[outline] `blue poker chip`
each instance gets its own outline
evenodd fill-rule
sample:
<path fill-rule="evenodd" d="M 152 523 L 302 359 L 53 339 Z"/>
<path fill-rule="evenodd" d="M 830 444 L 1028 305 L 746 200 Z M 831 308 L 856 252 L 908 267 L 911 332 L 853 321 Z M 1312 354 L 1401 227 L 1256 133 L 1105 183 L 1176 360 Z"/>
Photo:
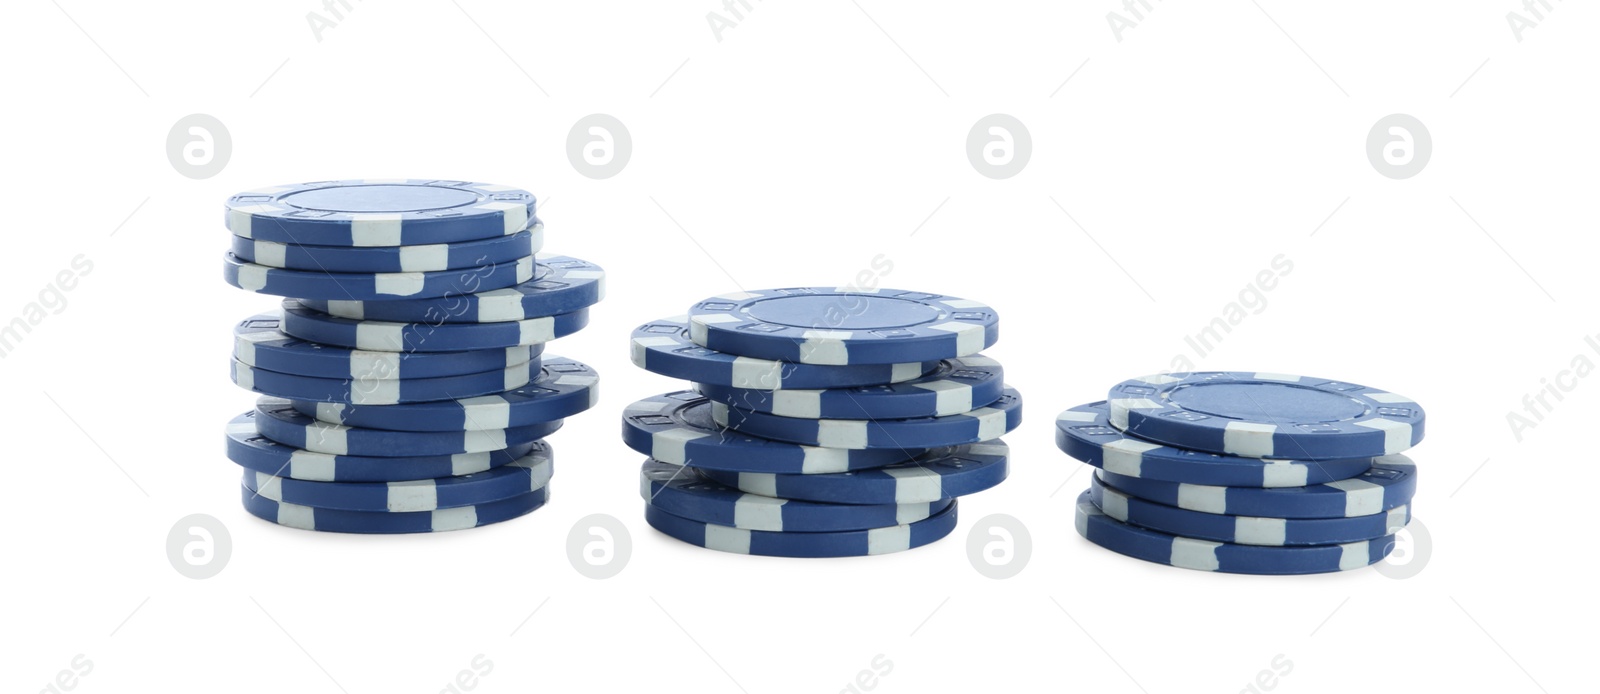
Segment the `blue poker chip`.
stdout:
<path fill-rule="evenodd" d="M 322 422 L 297 412 L 288 400 L 263 396 L 257 402 L 257 430 L 262 435 L 284 445 L 319 453 L 366 456 L 412 456 L 447 455 L 498 450 L 544 438 L 559 429 L 563 422 L 557 421 L 507 429 L 443 432 L 395 431 L 350 427 Z"/>
<path fill-rule="evenodd" d="M 586 326 L 589 320 L 588 309 L 558 315 L 505 323 L 441 324 L 359 321 L 340 318 L 307 308 L 295 301 L 284 301 L 281 330 L 290 336 L 305 340 L 355 349 L 395 352 L 448 352 L 481 350 L 540 344 L 574 333 Z"/>
<path fill-rule="evenodd" d="M 826 532 L 771 532 L 730 527 L 682 518 L 653 505 L 646 505 L 646 520 L 653 527 L 664 534 L 687 543 L 714 550 L 749 555 L 806 558 L 868 556 L 898 552 L 930 544 L 949 535 L 956 528 L 957 506 L 953 501 L 943 511 L 927 519 L 904 525 L 866 530 Z"/>
<path fill-rule="evenodd" d="M 470 268 L 513 261 L 536 254 L 543 242 L 543 226 L 504 236 L 454 243 L 407 246 L 372 247 L 316 246 L 284 243 L 233 236 L 231 249 L 234 256 L 246 262 L 273 268 L 331 273 L 377 273 L 428 272 Z"/>
<path fill-rule="evenodd" d="M 1078 533 L 1094 544 L 1121 554 L 1151 562 L 1195 570 L 1244 574 L 1275 575 L 1326 573 L 1358 569 L 1382 561 L 1395 547 L 1394 536 L 1334 545 L 1283 547 L 1267 547 L 1218 542 L 1177 536 L 1124 523 L 1108 516 L 1092 503 L 1089 491 L 1078 497 L 1075 522 Z"/>
<path fill-rule="evenodd" d="M 292 338 L 280 331 L 281 313 L 274 311 L 253 316 L 235 325 L 233 358 L 247 365 L 276 372 L 321 378 L 358 379 L 430 378 L 496 371 L 524 364 L 537 368 L 537 358 L 544 350 L 544 344 L 459 352 L 385 352 L 351 349 Z"/>
<path fill-rule="evenodd" d="M 889 289 L 866 290 L 806 287 L 730 293 L 701 301 L 690 308 L 691 340 L 704 347 L 737 355 L 817 365 L 883 364 L 937 360 L 973 355 L 993 345 L 998 338 L 998 316 L 991 307 L 972 301 L 935 294 Z"/>
<path fill-rule="evenodd" d="M 894 449 L 849 450 L 804 446 L 744 435 L 717 426 L 711 419 L 712 402 L 692 391 L 679 391 L 643 399 L 628 406 L 623 413 L 623 441 L 633 450 L 657 460 L 704 469 L 812 474 L 838 472 L 890 465 L 922 453 L 922 448 L 906 451 Z"/>
<path fill-rule="evenodd" d="M 1425 413 L 1415 401 L 1399 395 L 1350 383 L 1283 374 L 1231 372 L 1194 372 L 1150 376 L 1126 381 L 1110 389 L 1111 424 L 1139 438 L 1196 450 L 1255 458 L 1290 457 L 1311 460 L 1384 456 L 1400 453 L 1423 440 Z"/>
<path fill-rule="evenodd" d="M 998 361 L 979 355 L 941 361 L 934 370 L 918 378 L 899 383 L 835 389 L 803 389 L 761 390 L 697 383 L 696 389 L 711 399 L 741 410 L 766 413 L 783 417 L 813 419 L 903 419 L 955 415 L 986 406 L 1001 398 L 1004 388 L 1003 370 Z"/>
<path fill-rule="evenodd" d="M 286 243 L 329 246 L 387 247 L 460 242 L 514 234 L 536 223 L 534 195 L 524 190 L 495 184 L 442 180 L 400 179 L 329 181 L 281 185 L 234 194 L 226 203 L 226 228 L 239 237 Z"/>
<path fill-rule="evenodd" d="M 641 495 L 651 505 L 679 517 L 694 521 L 740 529 L 773 532 L 830 532 L 864 530 L 910 524 L 934 516 L 953 504 L 953 500 L 903 504 L 849 505 L 787 500 L 745 493 L 705 478 L 692 468 L 648 459 L 641 468 Z"/>
<path fill-rule="evenodd" d="M 380 482 L 427 479 L 478 473 L 510 463 L 547 447 L 543 441 L 523 443 L 495 451 L 449 455 L 394 457 L 353 456 L 317 453 L 280 444 L 261 435 L 256 425 L 257 413 L 252 410 L 232 419 L 226 427 L 226 456 L 233 462 L 246 469 L 294 479 L 329 482 Z"/>
<path fill-rule="evenodd" d="M 598 400 L 598 376 L 589 366 L 573 360 L 551 355 L 543 360 L 542 368 L 528 385 L 505 392 L 458 400 L 444 400 L 411 404 L 371 406 L 330 402 L 291 401 L 291 405 L 301 413 L 329 423 L 368 428 L 407 431 L 458 431 L 512 428 L 559 420 L 591 408 Z"/>
<path fill-rule="evenodd" d="M 1314 461 L 1263 459 L 1209 453 L 1161 445 L 1124 433 L 1111 424 L 1111 409 L 1105 401 L 1070 408 L 1058 415 L 1056 441 L 1059 448 L 1077 460 L 1124 476 L 1184 483 L 1240 487 L 1300 487 L 1354 477 L 1368 470 L 1374 462 L 1372 458 Z"/>
<path fill-rule="evenodd" d="M 736 388 L 764 390 L 847 388 L 905 382 L 919 378 L 936 368 L 938 361 L 838 366 L 822 366 L 738 356 L 701 347 L 690 339 L 687 318 L 680 316 L 650 322 L 636 329 L 632 334 L 631 357 L 635 365 L 654 373 L 704 384 Z"/>
<path fill-rule="evenodd" d="M 317 531 L 368 534 L 396 534 L 441 532 L 465 529 L 501 522 L 525 515 L 543 506 L 549 498 L 549 484 L 540 489 L 506 499 L 476 505 L 417 512 L 369 512 L 328 509 L 278 502 L 259 495 L 241 485 L 242 501 L 247 512 L 259 518 L 284 526 Z"/>
<path fill-rule="evenodd" d="M 527 386 L 538 365 L 526 363 L 500 370 L 474 374 L 418 379 L 374 378 L 363 377 L 340 379 L 308 377 L 254 368 L 235 359 L 231 363 L 231 378 L 236 385 L 252 392 L 284 398 L 361 405 L 394 405 L 402 403 L 418 403 L 453 398 L 471 398 Z"/>
<path fill-rule="evenodd" d="M 1090 500 L 1109 517 L 1145 528 L 1189 538 L 1258 546 L 1289 546 L 1341 544 L 1375 539 L 1393 535 L 1405 527 L 1411 517 L 1409 505 L 1402 505 L 1383 513 L 1366 516 L 1312 519 L 1297 519 L 1211 514 L 1168 506 L 1133 497 L 1107 485 L 1099 477 L 1091 477 Z"/>
<path fill-rule="evenodd" d="M 1096 474 L 1111 486 L 1127 494 L 1153 502 L 1204 513 L 1280 518 L 1337 518 L 1367 516 L 1384 513 L 1409 503 L 1417 488 L 1416 464 L 1402 454 L 1373 459 L 1371 468 L 1355 477 L 1315 485 L 1275 488 L 1235 487 L 1190 484 L 1132 477 L 1099 470 Z"/>
<path fill-rule="evenodd" d="M 1008 473 L 1009 448 L 1001 441 L 995 441 L 934 450 L 914 459 L 881 468 L 840 473 L 816 474 L 782 474 L 735 472 L 699 468 L 700 473 L 707 478 L 748 493 L 780 498 L 842 504 L 900 504 L 929 502 L 968 495 L 989 489 L 1004 481 Z"/>
<path fill-rule="evenodd" d="M 736 409 L 720 402 L 713 402 L 711 413 L 714 423 L 750 435 L 799 444 L 847 450 L 933 448 L 983 442 L 999 438 L 1017 427 L 1022 420 L 1022 400 L 1019 392 L 1007 386 L 999 399 L 985 406 L 966 412 L 946 416 L 909 419 L 860 420 L 856 419 L 801 419 Z"/>
<path fill-rule="evenodd" d="M 488 471 L 461 476 L 396 482 L 318 482 L 279 477 L 257 471 L 245 471 L 242 484 L 253 493 L 276 502 L 327 509 L 374 512 L 416 512 L 476 505 L 510 498 L 542 489 L 552 476 L 552 463 L 548 448 L 541 448 L 536 453 Z"/>
<path fill-rule="evenodd" d="M 458 294 L 432 299 L 375 301 L 307 300 L 302 302 L 305 306 L 342 318 L 430 324 L 449 323 L 492 323 L 515 321 L 570 313 L 590 307 L 604 298 L 604 272 L 599 266 L 575 258 L 547 254 L 537 256 L 532 277 L 516 286 L 469 294 Z"/>
<path fill-rule="evenodd" d="M 381 300 L 441 297 L 513 286 L 529 280 L 533 272 L 532 256 L 496 264 L 486 264 L 464 269 L 431 272 L 357 273 L 337 273 L 280 269 L 245 262 L 228 252 L 224 259 L 224 278 L 230 285 L 249 291 L 277 296 L 312 299 Z"/>

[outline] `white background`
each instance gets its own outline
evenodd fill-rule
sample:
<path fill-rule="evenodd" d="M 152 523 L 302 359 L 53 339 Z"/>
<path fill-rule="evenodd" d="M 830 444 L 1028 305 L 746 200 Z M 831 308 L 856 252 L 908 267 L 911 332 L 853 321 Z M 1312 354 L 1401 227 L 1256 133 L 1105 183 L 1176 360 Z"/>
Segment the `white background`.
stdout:
<path fill-rule="evenodd" d="M 477 692 L 548 690 L 843 691 L 879 656 L 893 664 L 872 691 L 1348 691 L 1354 688 L 1560 692 L 1590 682 L 1595 477 L 1589 421 L 1600 413 L 1600 386 L 1561 371 L 1600 359 L 1583 338 L 1600 332 L 1594 287 L 1595 9 L 1556 2 L 1540 21 L 1516 2 L 1342 3 L 1336 13 L 1280 1 L 1154 4 L 1141 21 L 1119 3 L 756 2 L 736 15 L 711 0 L 639 3 L 368 2 L 333 14 L 314 1 L 129 3 L 46 0 L 12 5 L 0 33 L 7 126 L 0 322 L 18 318 L 78 253 L 94 268 L 3 360 L 6 578 L 0 689 L 44 692 L 78 655 L 93 664 L 72 691 L 440 692 L 480 654 L 494 669 L 471 683 Z M 592 260 L 609 271 L 609 295 L 587 330 L 552 347 L 602 372 L 604 401 L 556 434 L 555 501 L 535 515 L 495 527 L 424 537 L 345 536 L 280 529 L 239 509 L 237 469 L 222 456 L 222 425 L 254 400 L 227 379 L 232 324 L 277 302 L 221 282 L 222 200 L 238 190 L 293 181 L 366 177 L 455 177 L 528 187 L 542 198 L 548 250 Z M 894 263 L 883 285 L 976 298 L 1001 311 L 1003 341 L 991 351 L 1028 402 L 1007 484 L 961 502 L 962 525 L 947 541 L 900 555 L 833 561 L 772 560 L 706 551 L 659 536 L 642 521 L 635 454 L 618 440 L 619 413 L 629 401 L 682 386 L 630 366 L 630 328 L 731 289 L 847 283 L 879 253 Z M 1215 575 L 1138 562 L 1089 545 L 1072 531 L 1072 505 L 1088 474 L 1053 447 L 1053 416 L 1124 378 L 1170 368 L 1176 354 L 1204 369 L 1283 371 L 1350 380 L 1414 396 L 1429 410 L 1416 511 L 1432 540 L 1402 548 L 1428 563 L 1407 580 L 1371 570 L 1298 579 Z M 165 538 L 179 517 L 211 514 L 231 531 L 232 558 L 216 578 L 192 581 L 168 564 Z M 968 129 L 992 112 L 1016 116 L 1031 134 L 1031 160 L 1018 176 L 998 181 L 979 175 L 965 154 Z M 615 579 L 590 580 L 567 562 L 567 534 L 581 516 L 614 515 L 631 529 L 632 558 Z M 1392 112 L 1415 115 L 1432 134 L 1431 161 L 1408 180 L 1382 177 L 1365 154 L 1368 129 Z M 611 179 L 585 178 L 565 156 L 569 128 L 591 112 L 621 119 L 634 141 L 630 163 Z M 1031 531 L 1032 560 L 1015 579 L 988 580 L 969 564 L 966 536 L 978 519 L 1001 512 Z M 224 123 L 232 157 L 215 177 L 192 181 L 166 159 L 168 129 L 194 112 Z M 1212 352 L 1197 356 L 1184 342 L 1219 314 L 1280 253 L 1295 267 Z M 1527 395 L 1558 379 L 1572 390 L 1519 439 L 1506 420 Z M 1517 37 L 1506 20 L 1512 10 L 1537 23 Z M 312 11 L 333 20 L 318 39 L 306 22 Z M 731 21 L 718 38 L 707 23 L 714 10 Z M 1288 674 L 1257 679 L 1278 658 Z M 1113 33 L 1111 11 L 1135 24 Z"/>

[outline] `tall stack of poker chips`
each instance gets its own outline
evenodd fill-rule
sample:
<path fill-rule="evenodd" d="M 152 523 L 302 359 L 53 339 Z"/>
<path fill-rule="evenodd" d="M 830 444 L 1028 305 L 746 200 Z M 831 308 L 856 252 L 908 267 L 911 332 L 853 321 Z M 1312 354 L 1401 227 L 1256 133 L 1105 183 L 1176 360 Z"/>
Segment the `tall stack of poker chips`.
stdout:
<path fill-rule="evenodd" d="M 1076 530 L 1093 544 L 1139 559 L 1191 569 L 1250 574 L 1309 574 L 1358 569 L 1381 561 L 1395 548 L 1395 535 L 1409 523 L 1416 484 L 1416 466 L 1401 453 L 1422 441 L 1426 414 L 1412 399 L 1351 383 L 1280 374 L 1225 372 L 1197 372 L 1149 376 L 1122 382 L 1111 389 L 1107 400 L 1065 410 L 1057 417 L 1057 445 L 1070 456 L 1099 469 L 1076 504 Z"/>
<path fill-rule="evenodd" d="M 548 499 L 553 451 L 542 439 L 596 402 L 598 375 L 584 364 L 545 353 L 545 343 L 585 327 L 589 307 L 603 298 L 603 270 L 575 258 L 541 254 L 543 226 L 534 215 L 535 199 L 528 191 L 482 183 L 403 179 L 305 183 L 239 193 L 225 203 L 233 244 L 225 259 L 225 280 L 240 289 L 286 297 L 281 311 L 252 316 L 236 326 L 232 378 L 244 389 L 263 394 L 254 410 L 234 418 L 227 427 L 227 457 L 245 469 L 241 493 L 247 512 L 278 524 L 314 530 L 362 533 L 434 532 L 474 527 L 518 517 L 541 507 Z"/>
<path fill-rule="evenodd" d="M 723 295 L 693 305 L 687 316 L 649 322 L 632 333 L 632 360 L 644 370 L 692 381 L 695 390 L 668 393 L 636 402 L 623 412 L 623 439 L 632 449 L 649 456 L 640 473 L 647 521 L 660 532 L 691 544 L 733 553 L 804 557 L 860 556 L 894 552 L 929 544 L 954 531 L 958 498 L 1002 483 L 1008 472 L 1008 448 L 998 438 L 1021 423 L 1021 395 L 1004 384 L 1000 363 L 977 354 L 997 341 L 998 315 L 987 306 L 943 295 L 885 289 L 790 288 Z"/>

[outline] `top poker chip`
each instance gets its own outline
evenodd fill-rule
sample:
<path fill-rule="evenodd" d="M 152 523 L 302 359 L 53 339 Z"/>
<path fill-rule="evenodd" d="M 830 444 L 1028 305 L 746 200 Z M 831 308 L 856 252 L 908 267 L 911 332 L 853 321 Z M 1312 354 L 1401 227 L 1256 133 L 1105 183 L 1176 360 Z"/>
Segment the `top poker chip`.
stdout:
<path fill-rule="evenodd" d="M 1410 398 L 1360 385 L 1324 379 L 1270 373 L 1196 372 L 1148 376 L 1126 381 L 1112 388 L 1108 397 L 1113 427 L 1142 439 L 1189 449 L 1252 458 L 1289 458 L 1319 460 L 1384 456 L 1401 453 L 1423 440 L 1425 411 Z"/>
<path fill-rule="evenodd" d="M 237 236 L 264 241 L 321 246 L 404 246 L 461 242 L 517 233 L 537 223 L 534 213 L 535 197 L 526 190 L 493 184 L 443 180 L 397 179 L 371 179 L 346 181 L 325 181 L 272 187 L 238 193 L 226 201 L 226 226 Z"/>
<path fill-rule="evenodd" d="M 741 356 L 819 365 L 885 364 L 949 359 L 973 355 L 994 344 L 998 338 L 998 316 L 992 308 L 977 302 L 936 294 L 890 289 L 871 289 L 802 287 L 723 294 L 695 304 L 689 311 L 690 339 L 703 347 Z"/>

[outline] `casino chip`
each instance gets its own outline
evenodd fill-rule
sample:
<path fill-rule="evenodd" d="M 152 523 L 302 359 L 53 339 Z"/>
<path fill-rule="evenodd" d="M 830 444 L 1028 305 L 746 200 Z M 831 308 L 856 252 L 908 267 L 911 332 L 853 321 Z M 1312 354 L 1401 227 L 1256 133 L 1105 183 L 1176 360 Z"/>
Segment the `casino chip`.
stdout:
<path fill-rule="evenodd" d="M 543 506 L 548 500 L 549 486 L 510 498 L 477 505 L 418 512 L 373 512 L 327 509 L 274 501 L 258 494 L 241 485 L 243 503 L 247 512 L 270 522 L 294 528 L 332 532 L 370 534 L 395 534 L 441 532 L 465 529 L 501 522 L 525 515 Z"/>
<path fill-rule="evenodd" d="M 365 378 L 331 379 L 299 376 L 258 369 L 234 359 L 231 366 L 232 379 L 236 385 L 250 391 L 283 398 L 361 405 L 392 405 L 402 403 L 421 403 L 447 398 L 465 398 L 502 392 L 527 385 L 530 381 L 530 364 L 525 363 L 502 370 L 473 374 L 421 379 Z"/>
<path fill-rule="evenodd" d="M 714 350 L 742 356 L 820 365 L 887 364 L 973 356 L 998 340 L 998 317 L 992 308 L 976 302 L 941 295 L 888 289 L 869 290 L 804 287 L 723 294 L 697 303 L 689 310 L 690 336 L 695 343 Z"/>
<path fill-rule="evenodd" d="M 539 356 L 544 350 L 544 344 L 461 352 L 388 352 L 352 349 L 310 342 L 291 337 L 279 331 L 281 312 L 273 312 L 254 315 L 235 326 L 234 359 L 249 366 L 281 373 L 320 378 L 351 379 L 416 379 L 455 376 L 501 370 L 525 364 L 537 370 Z"/>
<path fill-rule="evenodd" d="M 579 361 L 543 356 L 545 344 L 586 327 L 589 309 L 604 297 L 604 274 L 598 266 L 576 258 L 542 253 L 545 228 L 534 215 L 534 195 L 508 186 L 447 180 L 385 179 L 297 184 L 242 192 L 225 203 L 232 249 L 225 257 L 224 280 L 238 288 L 286 297 L 282 311 L 256 315 L 236 325 L 231 375 L 236 385 L 263 395 L 256 408 L 227 424 L 227 457 L 245 470 L 242 486 L 246 511 L 275 523 L 316 530 L 369 533 L 429 532 L 473 527 L 525 515 L 547 502 L 551 449 L 541 440 L 598 401 L 598 374 Z"/>
<path fill-rule="evenodd" d="M 1199 484 L 1246 487 L 1298 487 L 1357 476 L 1371 467 L 1372 458 L 1317 461 L 1279 460 L 1231 456 L 1160 445 L 1123 432 L 1111 425 L 1109 406 L 1103 401 L 1067 409 L 1056 418 L 1056 441 L 1059 448 L 1077 460 L 1124 476 Z"/>
<path fill-rule="evenodd" d="M 764 390 L 723 386 L 709 383 L 696 383 L 696 389 L 711 399 L 741 410 L 794 418 L 821 419 L 903 419 L 955 415 L 989 405 L 1000 399 L 1004 392 L 1003 371 L 998 361 L 977 355 L 940 361 L 935 369 L 917 378 L 902 382 L 849 388 Z"/>
<path fill-rule="evenodd" d="M 746 493 L 707 479 L 691 468 L 648 459 L 641 468 L 641 495 L 650 504 L 676 516 L 694 521 L 749 530 L 776 532 L 829 532 L 863 530 L 910 524 L 936 515 L 955 502 L 951 499 L 918 503 L 867 505 L 847 505 L 788 500 Z"/>
<path fill-rule="evenodd" d="M 674 515 L 653 504 L 646 505 L 646 521 L 662 533 L 687 543 L 715 550 L 740 554 L 783 557 L 839 557 L 866 556 L 898 552 L 930 544 L 950 534 L 956 526 L 956 502 L 951 501 L 945 509 L 932 517 L 904 525 L 866 530 L 822 532 L 771 532 L 736 528 L 691 520 Z"/>
<path fill-rule="evenodd" d="M 1286 547 L 1267 547 L 1218 542 L 1183 537 L 1143 528 L 1111 518 L 1094 505 L 1087 490 L 1078 498 L 1075 523 L 1078 533 L 1095 544 L 1118 553 L 1147 561 L 1196 570 L 1231 573 L 1276 575 L 1324 573 L 1357 569 L 1380 561 L 1395 548 L 1393 536 L 1341 544 Z"/>
<path fill-rule="evenodd" d="M 552 464 L 548 449 L 539 449 L 536 453 L 488 471 L 456 477 L 378 483 L 330 482 L 307 481 L 279 477 L 256 471 L 245 471 L 242 484 L 252 492 L 273 501 L 325 509 L 378 512 L 415 512 L 477 505 L 510 498 L 542 489 L 551 478 Z"/>
<path fill-rule="evenodd" d="M 533 275 L 533 261 L 528 257 L 496 264 L 485 264 L 466 269 L 429 272 L 363 273 L 337 273 L 281 269 L 245 262 L 228 252 L 224 259 L 224 279 L 231 285 L 248 291 L 279 296 L 312 299 L 383 300 L 393 299 L 446 297 L 486 289 L 509 287 L 528 281 Z"/>
<path fill-rule="evenodd" d="M 449 455 L 388 457 L 337 455 L 309 451 L 280 444 L 259 434 L 256 424 L 256 412 L 252 410 L 233 418 L 226 427 L 226 456 L 243 469 L 294 479 L 330 482 L 381 482 L 419 480 L 466 475 L 493 469 L 544 449 L 548 445 L 541 441 L 519 444 L 495 451 Z"/>
<path fill-rule="evenodd" d="M 1067 409 L 1057 417 L 1056 443 L 1069 456 L 1096 467 L 1090 488 L 1078 498 L 1076 528 L 1091 543 L 1138 559 L 1198 570 L 1270 575 L 1320 573 L 1357 569 L 1384 560 L 1411 519 L 1411 501 L 1417 489 L 1415 464 L 1399 453 L 1422 440 L 1424 412 L 1414 400 L 1346 382 L 1253 372 L 1199 372 L 1149 376 L 1125 381 L 1111 388 L 1109 400 Z"/>
<path fill-rule="evenodd" d="M 486 265 L 510 262 L 534 255 L 543 240 L 543 227 L 537 227 L 511 235 L 464 242 L 413 246 L 375 247 L 360 248 L 290 244 L 233 236 L 231 253 L 242 261 L 268 267 L 329 273 L 381 273 L 426 272 L 468 269 Z"/>
<path fill-rule="evenodd" d="M 350 426 L 403 431 L 468 431 L 512 428 L 559 420 L 591 408 L 598 400 L 598 375 L 586 365 L 574 360 L 551 356 L 543 360 L 543 368 L 528 385 L 490 395 L 454 400 L 440 400 L 400 405 L 365 406 L 351 402 L 311 402 L 295 399 L 290 403 L 297 411 L 325 422 Z"/>
<path fill-rule="evenodd" d="M 299 413 L 287 399 L 264 397 L 257 400 L 256 424 L 260 434 L 281 444 L 320 453 L 366 456 L 439 455 L 493 451 L 544 438 L 560 428 L 563 421 L 543 422 L 515 428 L 469 431 L 430 432 L 426 431 L 397 431 L 351 427 L 323 422 Z"/>
<path fill-rule="evenodd" d="M 493 349 L 540 344 L 575 333 L 588 324 L 588 308 L 570 313 L 511 322 L 487 323 L 401 323 L 344 319 L 310 309 L 293 300 L 283 302 L 284 319 L 280 329 L 286 334 L 304 340 L 356 349 L 409 353 L 414 352 L 448 352 Z"/>
<path fill-rule="evenodd" d="M 535 224 L 535 196 L 524 190 L 491 184 L 456 181 L 403 179 L 344 180 L 274 186 L 236 194 L 227 201 L 226 227 L 234 234 L 245 238 L 306 245 L 365 247 L 411 246 L 468 241 L 514 234 Z"/>
<path fill-rule="evenodd" d="M 1260 546 L 1318 545 L 1339 544 L 1380 538 L 1398 533 L 1410 520 L 1409 505 L 1402 505 L 1383 513 L 1366 516 L 1317 519 L 1294 519 L 1213 514 L 1193 511 L 1146 501 L 1109 487 L 1097 477 L 1092 477 L 1090 492 L 1091 501 L 1107 515 L 1119 521 L 1150 529 L 1191 538 Z"/>
<path fill-rule="evenodd" d="M 840 473 L 806 474 L 782 474 L 739 472 L 697 468 L 707 478 L 749 493 L 780 498 L 842 504 L 891 504 L 924 503 L 973 494 L 996 486 L 1008 476 L 1009 448 L 998 441 L 934 450 L 913 459 L 880 468 Z"/>
<path fill-rule="evenodd" d="M 693 391 L 680 391 L 647 398 L 629 405 L 623 412 L 623 440 L 631 449 L 657 460 L 709 470 L 818 474 L 887 466 L 918 454 L 922 450 L 882 449 L 845 450 L 802 445 L 743 435 L 723 428 L 712 422 L 713 403 Z"/>
<path fill-rule="evenodd" d="M 690 339 L 687 317 L 680 316 L 647 323 L 633 331 L 631 342 L 631 358 L 636 366 L 661 375 L 693 381 L 697 384 L 746 389 L 769 390 L 846 388 L 873 386 L 905 382 L 923 377 L 937 367 L 938 361 L 838 366 L 819 366 L 733 355 L 701 347 Z"/>
<path fill-rule="evenodd" d="M 1130 380 L 1113 387 L 1108 397 L 1112 425 L 1139 437 L 1161 443 L 1217 453 L 1256 458 L 1286 457 L 1313 460 L 1383 456 L 1400 453 L 1422 441 L 1425 412 L 1410 398 L 1350 383 L 1282 374 L 1229 372 L 1197 372 L 1150 376 Z"/>
<path fill-rule="evenodd" d="M 306 300 L 301 303 L 310 308 L 342 318 L 412 323 L 494 323 L 527 320 L 576 312 L 598 303 L 604 297 L 604 272 L 599 266 L 575 258 L 546 254 L 537 257 L 532 277 L 512 287 L 468 294 L 459 294 L 433 299 L 379 301 L 321 300 Z"/>
<path fill-rule="evenodd" d="M 1301 487 L 1262 488 L 1197 485 L 1130 477 L 1101 470 L 1096 474 L 1111 486 L 1130 495 L 1161 504 L 1213 514 L 1291 518 L 1339 518 L 1380 514 L 1409 503 L 1417 488 L 1416 465 L 1402 454 L 1374 459 L 1372 467 L 1357 477 Z"/>
<path fill-rule="evenodd" d="M 1021 395 L 1013 389 L 1006 388 L 1000 399 L 986 406 L 967 412 L 938 417 L 927 417 L 912 419 L 859 420 L 843 419 L 803 419 L 739 410 L 720 402 L 712 402 L 712 421 L 741 433 L 800 444 L 847 450 L 933 448 L 981 442 L 999 438 L 1021 423 Z"/>

